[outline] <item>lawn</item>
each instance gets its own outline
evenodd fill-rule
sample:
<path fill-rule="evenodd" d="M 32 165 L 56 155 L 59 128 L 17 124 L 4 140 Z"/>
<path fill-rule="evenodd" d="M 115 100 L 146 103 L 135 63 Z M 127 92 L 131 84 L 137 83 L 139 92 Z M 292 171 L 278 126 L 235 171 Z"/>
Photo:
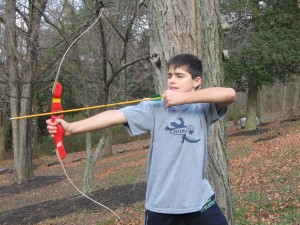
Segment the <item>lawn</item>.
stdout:
<path fill-rule="evenodd" d="M 121 217 L 122 221 L 117 221 L 115 216 L 107 210 L 83 197 L 71 186 L 57 161 L 56 156 L 44 156 L 34 160 L 34 171 L 37 179 L 27 184 L 14 184 L 12 178 L 12 168 L 13 162 L 9 160 L 0 162 L 0 168 L 9 168 L 0 173 L 0 224 L 85 224 L 106 225 L 121 224 L 138 225 L 143 224 L 144 216 L 144 197 L 146 185 L 145 181 L 146 161 L 150 141 L 146 139 L 113 146 L 113 156 L 102 158 L 97 162 L 93 179 L 93 192 L 91 197 L 112 209 Z M 228 153 L 234 210 L 235 224 L 282 224 L 299 225 L 300 216 L 300 123 L 299 119 L 287 119 L 274 120 L 264 124 L 254 132 L 246 132 L 238 127 L 232 126 L 228 128 Z M 85 164 L 85 152 L 77 152 L 68 154 L 64 162 L 66 170 L 71 179 L 77 187 L 82 188 L 83 177 Z"/>

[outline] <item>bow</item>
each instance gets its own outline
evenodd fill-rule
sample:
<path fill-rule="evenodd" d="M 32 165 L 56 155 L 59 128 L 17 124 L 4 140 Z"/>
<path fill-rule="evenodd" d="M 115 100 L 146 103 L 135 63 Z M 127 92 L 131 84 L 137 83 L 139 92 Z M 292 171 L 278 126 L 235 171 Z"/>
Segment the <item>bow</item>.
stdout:
<path fill-rule="evenodd" d="M 58 79 L 62 65 L 63 62 L 68 52 L 75 43 L 90 29 L 96 24 L 102 15 L 102 11 L 93 23 L 82 33 L 72 42 L 63 55 L 58 68 L 54 82 L 52 90 L 53 96 L 52 102 L 51 119 L 53 123 L 57 118 L 63 118 L 63 114 L 60 112 L 58 116 L 54 113 L 57 112 L 62 111 L 62 107 L 61 102 L 63 88 L 61 84 L 58 81 Z M 63 127 L 59 124 L 57 126 L 57 132 L 54 136 L 54 141 L 57 149 L 59 153 L 60 159 L 64 159 L 66 155 L 66 152 L 63 143 L 64 131 Z"/>
<path fill-rule="evenodd" d="M 55 112 L 58 112 L 63 110 L 61 102 L 63 88 L 61 84 L 58 81 L 55 86 L 55 89 L 52 100 L 52 105 L 51 112 L 53 113 L 51 116 L 52 123 L 53 122 L 58 118 L 62 118 L 65 116 L 62 114 L 55 114 Z M 54 142 L 59 154 L 61 160 L 65 158 L 66 154 L 65 148 L 63 144 L 64 133 L 64 129 L 59 123 L 57 126 L 57 132 L 54 136 Z"/>
<path fill-rule="evenodd" d="M 61 67 L 64 60 L 68 52 L 71 48 L 89 29 L 95 25 L 102 15 L 102 11 L 94 22 L 82 33 L 75 39 L 67 49 L 64 54 L 60 62 L 57 72 L 52 90 L 53 95 L 52 102 L 51 119 L 53 123 L 57 118 L 63 118 L 61 101 L 63 88 L 61 84 L 58 81 L 58 79 L 60 72 Z M 57 132 L 54 136 L 54 140 L 56 147 L 56 152 L 58 159 L 67 178 L 74 188 L 83 196 L 87 198 L 102 207 L 106 209 L 112 213 L 121 221 L 121 217 L 108 207 L 102 204 L 91 198 L 81 191 L 72 181 L 69 177 L 65 169 L 62 159 L 64 159 L 66 155 L 66 152 L 63 143 L 64 131 L 63 127 L 59 124 L 57 126 Z"/>
<path fill-rule="evenodd" d="M 81 191 L 72 181 L 68 175 L 65 169 L 62 159 L 64 159 L 66 155 L 66 151 L 64 146 L 63 143 L 64 133 L 64 129 L 59 123 L 57 126 L 57 132 L 54 136 L 54 141 L 56 148 L 56 152 L 58 159 L 67 178 L 74 188 L 82 195 L 100 206 L 106 209 L 112 213 L 121 221 L 121 217 L 108 207 L 102 204 L 91 198 Z M 52 100 L 52 106 L 51 113 L 52 111 L 51 119 L 53 123 L 58 118 L 62 118 L 65 116 L 60 112 L 63 111 L 61 101 L 63 89 L 63 86 L 58 82 L 56 82 L 55 89 Z M 55 112 L 59 112 L 56 115 Z"/>

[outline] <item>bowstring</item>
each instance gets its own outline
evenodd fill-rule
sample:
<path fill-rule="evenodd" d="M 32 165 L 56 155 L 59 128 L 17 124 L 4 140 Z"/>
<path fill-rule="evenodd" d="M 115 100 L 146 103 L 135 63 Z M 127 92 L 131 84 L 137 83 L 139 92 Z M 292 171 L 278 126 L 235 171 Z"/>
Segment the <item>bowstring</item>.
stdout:
<path fill-rule="evenodd" d="M 100 13 L 99 14 L 99 15 L 93 23 L 82 33 L 71 43 L 63 55 L 61 60 L 55 77 L 54 82 L 52 89 L 52 93 L 54 93 L 56 84 L 58 81 L 58 77 L 59 79 L 60 72 L 62 65 L 63 62 L 66 56 L 69 51 L 78 40 L 88 31 L 96 24 L 103 14 L 102 9 Z"/>
<path fill-rule="evenodd" d="M 68 175 L 65 169 L 63 162 L 60 157 L 59 153 L 57 149 L 55 149 L 56 153 L 57 156 L 63 170 L 67 178 L 74 188 L 83 196 L 87 198 L 95 203 L 100 206 L 106 209 L 115 215 L 118 219 L 118 220 L 122 221 L 121 220 L 120 216 L 108 207 L 95 200 L 88 196 L 79 189 L 72 181 Z"/>
<path fill-rule="evenodd" d="M 103 14 L 102 9 L 95 21 L 82 33 L 71 43 L 63 55 L 58 67 L 56 75 L 54 81 L 52 89 L 52 95 L 55 91 L 55 88 L 59 77 L 62 64 L 66 56 L 69 51 L 78 40 L 88 31 L 96 24 Z M 59 161 L 64 172 L 67 178 L 74 188 L 83 196 L 87 198 L 95 203 L 100 206 L 106 209 L 112 213 L 121 221 L 121 220 L 120 216 L 111 209 L 108 207 L 102 204 L 91 198 L 82 192 L 72 181 L 68 175 L 66 171 L 63 163 L 61 159 L 57 149 L 55 150 Z"/>

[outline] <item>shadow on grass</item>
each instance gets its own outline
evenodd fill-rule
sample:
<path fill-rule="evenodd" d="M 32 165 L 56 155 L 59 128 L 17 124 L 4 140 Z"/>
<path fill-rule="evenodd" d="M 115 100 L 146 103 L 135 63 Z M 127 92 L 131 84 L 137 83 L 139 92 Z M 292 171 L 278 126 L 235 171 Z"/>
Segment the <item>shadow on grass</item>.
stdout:
<path fill-rule="evenodd" d="M 27 183 L 18 184 L 14 184 L 9 186 L 1 187 L 0 189 L 0 193 L 3 197 L 3 195 L 8 195 L 19 194 L 23 192 L 28 192 L 26 191 L 38 189 L 47 186 L 52 185 L 65 179 L 65 177 L 63 176 L 37 176 L 34 180 L 30 181 Z"/>
<path fill-rule="evenodd" d="M 240 132 L 234 133 L 227 136 L 231 137 L 246 136 L 252 136 L 261 134 L 269 131 L 271 129 L 255 129 L 257 130 L 248 131 L 244 130 Z"/>
<path fill-rule="evenodd" d="M 0 225 L 19 224 L 33 224 L 49 219 L 57 218 L 65 216 L 74 213 L 108 211 L 88 199 L 84 197 L 73 196 L 44 202 L 0 213 Z M 89 196 L 95 200 L 114 210 L 118 208 L 121 204 L 132 203 L 144 200 L 145 195 L 146 183 L 142 182 L 143 183 L 137 183 L 133 191 L 131 192 L 133 185 L 128 185 L 113 187 L 106 190 L 99 190 L 94 192 Z M 54 183 L 56 179 L 62 179 L 58 177 L 53 180 Z M 14 192 L 12 191 L 10 194 Z"/>

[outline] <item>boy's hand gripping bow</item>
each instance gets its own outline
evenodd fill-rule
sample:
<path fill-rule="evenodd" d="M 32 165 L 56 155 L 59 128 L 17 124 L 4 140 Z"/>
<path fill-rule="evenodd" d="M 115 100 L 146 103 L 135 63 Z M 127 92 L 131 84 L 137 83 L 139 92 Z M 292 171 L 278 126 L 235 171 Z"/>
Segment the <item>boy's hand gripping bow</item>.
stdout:
<path fill-rule="evenodd" d="M 58 153 L 60 157 L 60 159 L 59 160 L 64 171 L 66 176 L 75 189 L 79 192 L 84 196 L 95 203 L 108 210 L 111 212 L 121 221 L 121 217 L 117 214 L 112 210 L 106 206 L 96 201 L 88 196 L 84 193 L 72 182 L 67 173 L 65 169 L 63 164 L 62 159 L 64 159 L 66 155 L 66 152 L 63 143 L 64 132 L 64 128 L 60 125 L 62 124 L 57 124 L 57 132 L 54 136 L 54 141 L 57 149 L 56 153 Z M 52 103 L 52 108 L 51 113 L 52 111 L 51 119 L 53 123 L 58 118 L 63 118 L 64 116 L 61 111 L 63 111 L 61 101 L 62 93 L 63 89 L 62 85 L 58 82 L 56 82 L 56 84 L 53 96 Z"/>
<path fill-rule="evenodd" d="M 52 100 L 52 107 L 51 112 L 53 113 L 51 116 L 52 123 L 53 122 L 58 118 L 62 118 L 65 116 L 62 114 L 55 114 L 55 112 L 59 112 L 63 110 L 61 102 L 63 88 L 61 84 L 58 82 L 57 81 L 55 88 L 55 89 Z M 57 149 L 61 159 L 64 159 L 66 155 L 66 152 L 63 144 L 64 132 L 65 134 L 64 129 L 61 125 L 62 124 L 58 124 L 57 127 L 57 132 L 54 136 L 54 139 L 55 145 Z"/>

